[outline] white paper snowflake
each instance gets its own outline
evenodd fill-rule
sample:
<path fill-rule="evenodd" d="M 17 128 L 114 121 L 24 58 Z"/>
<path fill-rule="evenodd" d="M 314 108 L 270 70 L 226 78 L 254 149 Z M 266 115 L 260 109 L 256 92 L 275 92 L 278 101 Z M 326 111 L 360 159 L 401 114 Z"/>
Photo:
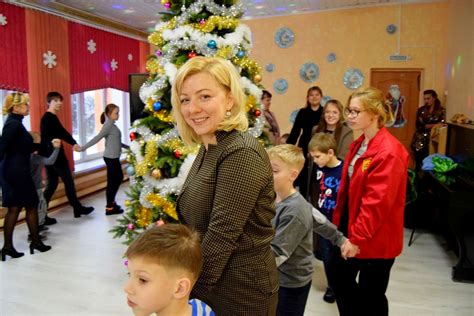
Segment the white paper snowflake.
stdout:
<path fill-rule="evenodd" d="M 114 59 L 113 58 L 110 64 L 113 71 L 117 70 L 118 68 L 118 62 Z"/>
<path fill-rule="evenodd" d="M 95 43 L 93 39 L 90 39 L 87 43 L 88 48 L 86 49 L 92 54 L 97 50 L 96 47 L 96 41 Z"/>
<path fill-rule="evenodd" d="M 130 52 L 130 54 L 128 54 L 128 60 L 131 61 L 133 60 L 133 56 Z"/>
<path fill-rule="evenodd" d="M 7 21 L 7 17 L 2 14 L 0 14 L 0 25 L 4 26 L 8 23 Z"/>
<path fill-rule="evenodd" d="M 55 54 L 51 53 L 53 52 L 48 50 L 47 52 L 43 54 L 43 61 L 44 65 L 51 69 L 52 68 L 57 65 L 56 58 L 57 58 Z"/>

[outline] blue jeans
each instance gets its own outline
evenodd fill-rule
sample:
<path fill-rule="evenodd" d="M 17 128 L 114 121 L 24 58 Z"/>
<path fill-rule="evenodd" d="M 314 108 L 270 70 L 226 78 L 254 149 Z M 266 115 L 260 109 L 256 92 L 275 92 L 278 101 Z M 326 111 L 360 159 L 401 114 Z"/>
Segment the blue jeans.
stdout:
<path fill-rule="evenodd" d="M 303 316 L 307 299 L 311 286 L 311 281 L 306 285 L 302 287 L 292 288 L 284 287 L 280 286 L 279 291 L 279 299 L 277 309 L 277 316 Z"/>
<path fill-rule="evenodd" d="M 330 268 L 330 264 L 329 264 L 331 256 L 334 251 L 335 246 L 328 240 L 322 237 L 320 237 L 319 244 L 319 252 L 320 250 L 321 259 L 323 262 L 325 272 L 327 280 L 328 287 L 331 288 L 330 274 L 329 270 Z"/>

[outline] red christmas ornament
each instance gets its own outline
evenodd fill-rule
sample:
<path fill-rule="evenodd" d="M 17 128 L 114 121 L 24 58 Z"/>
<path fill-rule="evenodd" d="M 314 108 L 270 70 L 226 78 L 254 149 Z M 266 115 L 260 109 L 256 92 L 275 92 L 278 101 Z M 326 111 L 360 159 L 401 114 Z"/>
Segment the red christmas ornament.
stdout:
<path fill-rule="evenodd" d="M 261 111 L 259 110 L 255 110 L 254 114 L 255 112 L 255 116 L 259 117 L 261 115 Z"/>
<path fill-rule="evenodd" d="M 179 159 L 182 155 L 182 154 L 179 150 L 175 150 L 174 152 L 174 156 Z"/>
<path fill-rule="evenodd" d="M 131 132 L 130 135 L 130 140 L 133 141 L 136 139 L 136 133 L 135 132 Z"/>
<path fill-rule="evenodd" d="M 197 53 L 193 51 L 192 50 L 189 54 L 188 52 L 187 58 L 188 56 L 188 59 L 190 59 L 197 56 Z"/>

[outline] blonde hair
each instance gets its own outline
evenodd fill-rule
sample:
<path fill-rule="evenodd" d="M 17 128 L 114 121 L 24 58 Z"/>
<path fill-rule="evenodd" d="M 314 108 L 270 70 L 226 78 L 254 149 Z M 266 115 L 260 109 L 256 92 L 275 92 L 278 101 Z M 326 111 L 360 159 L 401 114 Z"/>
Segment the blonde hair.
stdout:
<path fill-rule="evenodd" d="M 3 109 L 3 114 L 8 114 L 12 113 L 14 106 L 17 105 L 27 104 L 29 103 L 29 99 L 28 95 L 21 93 L 17 92 L 19 93 L 12 93 L 7 95 L 4 100 Z"/>
<path fill-rule="evenodd" d="M 168 269 L 180 269 L 184 270 L 190 274 L 193 284 L 197 279 L 202 269 L 203 261 L 200 239 L 199 235 L 182 224 L 166 224 L 161 226 L 150 228 L 138 236 L 129 246 L 125 254 L 128 259 L 139 258 L 147 262 L 158 264 Z"/>
<path fill-rule="evenodd" d="M 283 145 L 278 145 L 268 149 L 267 152 L 270 158 L 270 159 L 277 158 L 283 161 L 287 166 L 296 168 L 300 173 L 304 166 L 305 160 L 303 151 L 300 147 L 290 144 L 281 144 Z"/>
<path fill-rule="evenodd" d="M 391 106 L 384 96 L 381 90 L 373 87 L 366 88 L 361 88 L 354 92 L 349 98 L 346 107 L 349 107 L 351 100 L 355 98 L 359 98 L 365 110 L 375 115 L 378 115 L 378 127 L 380 128 L 394 120 L 393 114 Z"/>
<path fill-rule="evenodd" d="M 308 146 L 308 150 L 311 151 L 316 150 L 326 154 L 328 153 L 331 148 L 333 150 L 335 155 L 336 155 L 337 146 L 335 138 L 333 135 L 324 133 L 317 133 L 312 136 Z"/>
<path fill-rule="evenodd" d="M 173 83 L 171 100 L 173 108 L 173 116 L 177 124 L 180 135 L 184 141 L 189 144 L 201 143 L 202 141 L 200 136 L 196 134 L 192 127 L 187 124 L 181 112 L 180 94 L 185 80 L 191 76 L 200 73 L 205 73 L 210 75 L 226 92 L 232 96 L 233 101 L 233 105 L 231 109 L 231 114 L 222 121 L 217 128 L 217 130 L 228 131 L 234 130 L 241 131 L 246 131 L 248 127 L 248 121 L 245 109 L 246 97 L 243 91 L 240 81 L 240 76 L 233 64 L 224 59 L 215 57 L 206 57 L 198 56 L 187 61 L 178 71 Z"/>

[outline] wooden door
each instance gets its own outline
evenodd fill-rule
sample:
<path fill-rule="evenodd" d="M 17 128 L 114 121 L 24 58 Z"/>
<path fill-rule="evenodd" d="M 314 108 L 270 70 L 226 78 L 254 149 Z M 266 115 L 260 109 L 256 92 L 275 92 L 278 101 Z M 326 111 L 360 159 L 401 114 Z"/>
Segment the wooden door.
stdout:
<path fill-rule="evenodd" d="M 416 115 L 420 100 L 420 89 L 421 69 L 371 69 L 371 75 L 370 79 L 371 85 L 383 91 L 392 103 L 392 108 L 396 114 L 394 125 L 387 128 L 401 143 L 405 145 L 408 151 L 411 152 L 410 145 L 415 129 Z"/>

